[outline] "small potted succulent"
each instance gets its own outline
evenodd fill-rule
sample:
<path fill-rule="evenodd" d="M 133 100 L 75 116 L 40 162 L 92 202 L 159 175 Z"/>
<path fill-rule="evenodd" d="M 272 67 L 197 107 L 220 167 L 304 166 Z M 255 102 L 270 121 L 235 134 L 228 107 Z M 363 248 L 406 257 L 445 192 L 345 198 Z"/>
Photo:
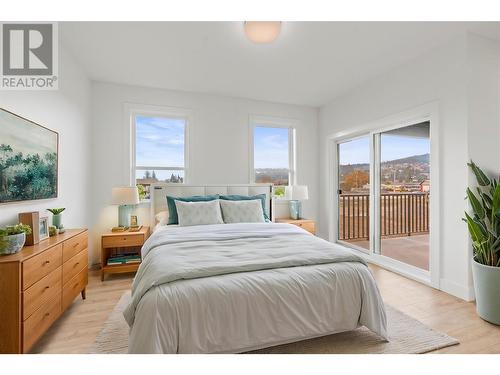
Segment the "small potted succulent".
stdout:
<path fill-rule="evenodd" d="M 16 253 L 20 251 L 23 247 L 25 243 L 26 239 L 26 234 L 31 234 L 32 231 L 30 226 L 23 224 L 19 224 L 11 226 L 7 226 L 4 228 L 0 228 L 0 255 L 7 255 Z"/>
<path fill-rule="evenodd" d="M 64 208 L 52 208 L 54 209 L 49 209 L 47 210 L 53 214 L 52 222 L 54 224 L 52 225 L 59 229 L 61 226 L 62 228 L 62 212 L 66 209 Z"/>

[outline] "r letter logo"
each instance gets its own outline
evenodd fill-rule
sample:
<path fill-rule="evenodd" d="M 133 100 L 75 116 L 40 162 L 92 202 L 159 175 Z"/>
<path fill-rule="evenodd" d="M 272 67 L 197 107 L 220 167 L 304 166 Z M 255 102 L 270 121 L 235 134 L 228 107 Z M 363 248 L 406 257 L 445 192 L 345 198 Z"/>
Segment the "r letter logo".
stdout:
<path fill-rule="evenodd" d="M 2 44 L 1 53 L 1 89 L 16 90 L 49 90 L 58 88 L 57 65 L 57 24 L 49 23 L 19 23 L 15 24 L 9 23 L 3 23 L 1 29 L 2 33 L 1 40 Z"/>

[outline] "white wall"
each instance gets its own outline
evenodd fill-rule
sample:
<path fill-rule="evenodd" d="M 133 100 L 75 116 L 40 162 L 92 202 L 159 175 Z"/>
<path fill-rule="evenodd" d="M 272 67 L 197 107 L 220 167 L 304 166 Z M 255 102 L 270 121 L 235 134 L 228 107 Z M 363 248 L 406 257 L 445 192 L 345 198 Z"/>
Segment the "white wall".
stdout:
<path fill-rule="evenodd" d="M 109 205 L 112 187 L 128 184 L 128 177 L 125 172 L 124 147 L 128 130 L 124 116 L 124 104 L 129 103 L 182 108 L 190 109 L 193 114 L 189 138 L 190 184 L 242 184 L 249 183 L 249 116 L 253 114 L 293 119 L 298 120 L 297 129 L 297 183 L 309 185 L 311 199 L 305 202 L 303 207 L 304 217 L 316 218 L 318 202 L 318 160 L 317 109 L 313 108 L 209 95 L 94 82 L 92 86 L 93 133 L 92 138 L 92 174 L 93 180 L 91 205 L 94 240 L 97 247 L 99 234 L 117 224 L 117 208 Z M 138 212 L 140 221 L 144 224 L 148 224 L 149 205 L 142 204 Z M 94 252 L 92 262 L 99 263 L 98 254 Z"/>
<path fill-rule="evenodd" d="M 342 130 L 359 127 L 363 125 L 422 105 L 426 103 L 437 101 L 439 109 L 440 191 L 440 238 L 441 242 L 440 247 L 440 283 L 443 290 L 466 299 L 471 298 L 471 281 L 468 275 L 470 252 L 466 227 L 461 218 L 468 204 L 464 201 L 464 194 L 468 181 L 468 173 L 466 165 L 469 157 L 468 147 L 467 90 L 466 80 L 467 72 L 467 58 L 466 53 L 467 39 L 465 36 L 451 41 L 446 45 L 369 82 L 326 105 L 320 108 L 319 123 L 320 149 L 320 199 L 326 202 L 328 198 L 328 175 L 327 136 Z M 321 205 L 319 219 L 321 236 L 327 237 L 330 224 L 327 205 Z"/>
<path fill-rule="evenodd" d="M 0 226 L 18 222 L 18 213 L 30 211 L 40 211 L 42 215 L 51 216 L 46 210 L 47 208 L 66 207 L 63 217 L 63 224 L 68 228 L 87 227 L 89 222 L 89 215 L 88 205 L 90 181 L 89 169 L 90 165 L 90 94 L 91 84 L 74 60 L 60 46 L 59 51 L 59 89 L 54 91 L 0 91 L 0 107 L 38 123 L 59 133 L 59 191 L 57 199 L 43 200 L 31 202 L 12 203 L 0 205 Z"/>

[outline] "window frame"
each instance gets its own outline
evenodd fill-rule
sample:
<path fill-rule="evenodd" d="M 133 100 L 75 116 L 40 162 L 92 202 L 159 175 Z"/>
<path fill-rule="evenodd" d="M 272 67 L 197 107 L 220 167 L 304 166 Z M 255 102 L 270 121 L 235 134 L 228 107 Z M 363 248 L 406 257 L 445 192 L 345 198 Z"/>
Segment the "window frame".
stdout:
<path fill-rule="evenodd" d="M 184 178 L 182 184 L 188 183 L 189 179 L 189 131 L 191 124 L 192 115 L 190 110 L 182 108 L 166 107 L 145 105 L 127 104 L 125 106 L 126 117 L 129 130 L 129 138 L 127 141 L 126 149 L 128 162 L 127 171 L 127 179 L 132 187 L 136 185 L 136 170 L 152 170 L 159 171 L 163 170 L 184 171 Z M 184 167 L 172 166 L 167 167 L 153 166 L 140 166 L 136 165 L 136 116 L 155 117 L 185 120 L 184 133 Z"/>
<path fill-rule="evenodd" d="M 284 128 L 288 129 L 288 137 L 289 175 L 288 186 L 296 185 L 297 176 L 296 161 L 296 137 L 297 120 L 293 119 L 280 118 L 267 116 L 255 115 L 250 115 L 249 120 L 249 183 L 256 183 L 255 168 L 254 137 L 255 127 Z M 278 197 L 274 196 L 275 199 L 286 199 L 286 197 Z M 274 194 L 274 189 L 277 185 L 273 187 L 273 196 Z"/>

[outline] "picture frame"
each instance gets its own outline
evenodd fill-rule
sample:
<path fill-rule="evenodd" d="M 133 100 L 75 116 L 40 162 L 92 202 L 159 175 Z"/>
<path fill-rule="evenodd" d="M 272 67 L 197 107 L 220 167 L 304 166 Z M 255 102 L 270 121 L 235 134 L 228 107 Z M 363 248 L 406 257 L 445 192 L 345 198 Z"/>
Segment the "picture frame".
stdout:
<path fill-rule="evenodd" d="M 134 227 L 138 226 L 138 219 L 137 215 L 131 215 L 130 220 L 130 226 L 133 227 Z"/>
<path fill-rule="evenodd" d="M 40 240 L 39 236 L 40 230 L 39 231 L 40 225 L 40 216 L 38 211 L 33 212 L 27 212 L 19 213 L 18 218 L 19 218 L 19 222 L 28 225 L 32 229 L 32 233 L 26 236 L 26 240 L 25 245 L 30 246 L 38 244 Z"/>
<path fill-rule="evenodd" d="M 41 217 L 39 220 L 39 240 L 42 241 L 48 238 L 49 238 L 48 219 L 48 217 Z"/>
<path fill-rule="evenodd" d="M 31 201 L 53 199 L 58 197 L 59 133 L 18 115 L 3 108 L 0 108 L 0 158 L 0 166 L 3 171 L 2 182 L 0 186 L 0 204 L 6 204 L 14 202 Z"/>

